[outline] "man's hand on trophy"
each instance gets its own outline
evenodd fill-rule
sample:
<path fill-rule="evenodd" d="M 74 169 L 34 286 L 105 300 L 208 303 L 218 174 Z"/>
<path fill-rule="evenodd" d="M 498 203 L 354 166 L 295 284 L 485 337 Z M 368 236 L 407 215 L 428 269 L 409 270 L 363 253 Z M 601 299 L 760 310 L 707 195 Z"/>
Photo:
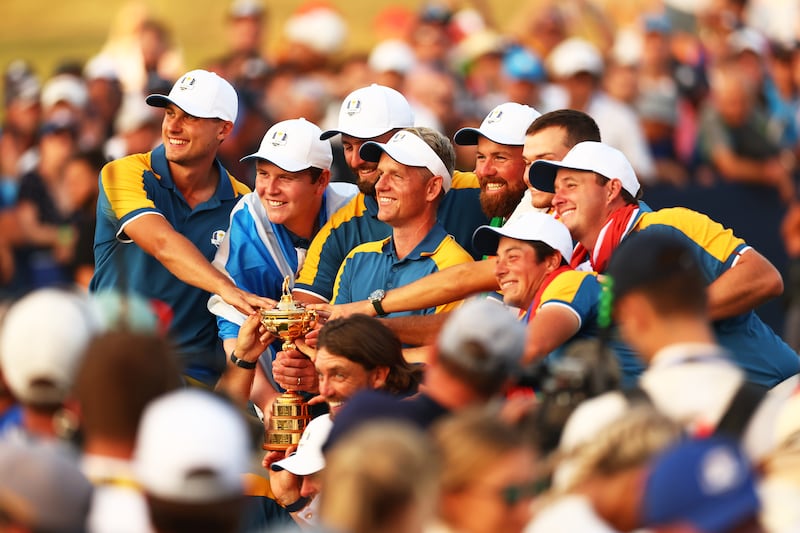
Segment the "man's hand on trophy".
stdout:
<path fill-rule="evenodd" d="M 273 377 L 278 384 L 283 388 L 288 390 L 301 391 L 316 393 L 318 389 L 316 370 L 312 361 L 305 355 L 297 350 L 287 350 L 278 352 L 272 366 Z"/>
<path fill-rule="evenodd" d="M 255 362 L 259 357 L 267 348 L 274 338 L 261 324 L 258 312 L 252 312 L 245 320 L 241 327 L 240 327 L 234 352 L 237 358 L 246 362 Z"/>
<path fill-rule="evenodd" d="M 354 314 L 365 314 L 369 316 L 375 316 L 375 311 L 371 303 L 367 300 L 363 300 L 344 304 L 330 305 L 332 304 L 309 304 L 305 307 L 315 310 L 320 315 L 324 316 L 326 320 L 331 320 L 339 318 L 345 318 Z"/>
<path fill-rule="evenodd" d="M 269 479 L 271 489 L 277 503 L 284 507 L 298 501 L 301 497 L 300 491 L 303 478 L 283 469 L 275 471 L 271 470 L 271 465 L 275 462 L 291 455 L 296 450 L 296 446 L 291 446 L 285 452 L 275 451 L 271 451 L 267 453 L 262 461 L 262 466 L 269 471 Z"/>

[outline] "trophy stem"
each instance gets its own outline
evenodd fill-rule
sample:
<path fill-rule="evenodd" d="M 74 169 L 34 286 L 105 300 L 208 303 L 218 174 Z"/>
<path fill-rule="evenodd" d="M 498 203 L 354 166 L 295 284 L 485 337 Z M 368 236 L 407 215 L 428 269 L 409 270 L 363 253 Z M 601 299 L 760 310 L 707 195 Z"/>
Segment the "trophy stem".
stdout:
<path fill-rule="evenodd" d="M 287 391 L 276 399 L 272 406 L 270 421 L 266 431 L 263 449 L 274 451 L 284 451 L 290 447 L 298 444 L 303 431 L 311 419 L 305 399 L 297 391 Z"/>

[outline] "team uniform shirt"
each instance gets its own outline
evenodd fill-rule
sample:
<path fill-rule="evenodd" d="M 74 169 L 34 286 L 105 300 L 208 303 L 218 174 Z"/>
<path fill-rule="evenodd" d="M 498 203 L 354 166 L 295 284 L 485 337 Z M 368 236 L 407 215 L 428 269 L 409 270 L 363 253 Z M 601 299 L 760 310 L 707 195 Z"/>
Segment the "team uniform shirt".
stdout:
<path fill-rule="evenodd" d="M 718 342 L 731 353 L 733 359 L 746 373 L 749 381 L 769 388 L 800 371 L 800 357 L 752 311 L 714 322 L 713 326 Z M 662 232 L 670 234 L 683 240 L 690 248 L 697 258 L 708 284 L 714 281 L 735 265 L 737 260 L 749 247 L 743 240 L 735 236 L 732 231 L 704 215 L 685 208 L 669 208 L 656 211 L 640 213 L 632 231 Z"/>
<path fill-rule="evenodd" d="M 210 263 L 224 237 L 230 213 L 236 203 L 249 189 L 230 175 L 218 160 L 214 162 L 220 177 L 217 189 L 209 200 L 191 208 L 173 183 L 163 145 L 146 154 L 136 154 L 108 163 L 101 171 L 94 250 L 95 254 L 95 272 L 90 284 L 90 291 L 117 290 L 136 293 L 146 298 L 167 303 L 173 314 L 168 334 L 176 344 L 184 361 L 184 371 L 190 377 L 212 385 L 225 367 L 224 355 L 217 337 L 215 318 L 205 307 L 210 293 L 180 281 L 156 259 L 137 246 L 124 232 L 128 223 L 142 216 L 162 216 L 180 233 L 190 240 Z"/>
<path fill-rule="evenodd" d="M 594 273 L 572 270 L 565 270 L 551 279 L 544 288 L 540 290 L 541 298 L 532 304 L 525 318 L 526 322 L 530 321 L 537 310 L 547 306 L 558 305 L 572 313 L 579 320 L 579 329 L 570 340 L 547 356 L 549 358 L 561 357 L 568 344 L 578 339 L 597 338 L 599 333 L 597 324 L 598 304 L 602 288 Z M 644 364 L 627 345 L 622 342 L 616 334 L 612 334 L 609 346 L 615 353 L 622 376 L 624 387 L 634 385 L 644 369 Z M 532 305 L 537 305 L 535 310 Z"/>
<path fill-rule="evenodd" d="M 272 224 L 261 201 L 256 192 L 244 195 L 231 212 L 229 227 L 224 240 L 217 251 L 213 264 L 228 274 L 239 288 L 252 293 L 278 300 L 281 296 L 284 277 L 289 276 L 292 282 L 303 263 L 309 243 L 297 238 L 281 224 Z M 358 193 L 356 186 L 346 183 L 332 183 L 326 188 L 316 222 L 316 227 L 322 227 L 332 215 Z M 236 338 L 240 326 L 246 317 L 232 306 L 226 303 L 216 294 L 209 299 L 208 309 L 216 315 L 220 339 Z"/>
<path fill-rule="evenodd" d="M 311 294 L 329 302 L 333 296 L 334 284 L 338 271 L 348 253 L 358 245 L 369 242 L 383 240 L 391 235 L 391 227 L 377 218 L 378 206 L 375 198 L 360 193 L 336 213 L 319 232 L 312 242 L 294 290 Z M 438 220 L 463 248 L 469 251 L 476 260 L 481 257 L 472 250 L 472 234 L 476 228 L 489 223 L 480 206 L 479 196 L 480 190 L 476 176 L 472 173 L 454 172 L 451 188 L 441 201 L 437 212 Z"/>
<path fill-rule="evenodd" d="M 87 519 L 87 532 L 92 533 L 103 533 L 112 531 L 116 533 L 149 533 L 155 530 L 151 527 L 145 496 L 135 479 L 130 461 L 110 457 L 87 454 L 81 458 L 81 470 L 94 487 L 90 509 Z"/>
<path fill-rule="evenodd" d="M 337 275 L 334 288 L 333 304 L 340 304 L 366 300 L 373 291 L 379 289 L 388 290 L 406 285 L 425 276 L 454 265 L 473 261 L 472 257 L 449 235 L 441 225 L 435 224 L 422 241 L 403 260 L 397 257 L 391 237 L 378 241 L 366 243 L 355 248 L 347 255 Z M 391 313 L 390 316 L 430 314 L 452 310 L 460 305 L 460 301 L 421 310 Z"/>

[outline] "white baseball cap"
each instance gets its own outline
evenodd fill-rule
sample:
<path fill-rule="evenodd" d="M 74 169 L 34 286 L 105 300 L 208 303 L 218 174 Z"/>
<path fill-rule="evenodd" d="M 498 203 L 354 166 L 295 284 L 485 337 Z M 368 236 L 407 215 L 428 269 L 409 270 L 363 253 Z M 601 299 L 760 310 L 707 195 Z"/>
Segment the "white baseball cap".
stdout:
<path fill-rule="evenodd" d="M 321 471 L 325 466 L 325 459 L 323 453 L 323 447 L 333 426 L 333 422 L 329 414 L 323 414 L 310 421 L 303 432 L 295 452 L 288 457 L 272 464 L 270 468 L 274 471 L 286 470 L 296 475 L 301 476 L 309 475 Z"/>
<path fill-rule="evenodd" d="M 155 400 L 146 408 L 139 426 L 133 461 L 134 473 L 145 492 L 169 501 L 196 503 L 217 501 L 241 495 L 243 491 L 242 475 L 247 471 L 250 454 L 250 439 L 244 420 L 237 410 L 225 400 L 208 391 L 186 388 L 169 393 Z"/>
<path fill-rule="evenodd" d="M 575 145 L 567 154 L 562 161 L 537 160 L 532 163 L 529 172 L 529 180 L 531 185 L 537 189 L 546 192 L 554 193 L 554 183 L 557 172 L 561 168 L 565 168 L 582 171 L 596 172 L 609 179 L 620 179 L 623 189 L 635 197 L 640 189 L 640 184 L 632 167 L 628 160 L 622 152 L 602 142 L 590 141 L 585 141 Z"/>
<path fill-rule="evenodd" d="M 49 79 L 42 88 L 40 99 L 41 104 L 43 108 L 47 109 L 59 102 L 65 102 L 76 108 L 83 109 L 88 103 L 89 98 L 88 91 L 86 84 L 82 78 L 69 74 L 59 74 Z"/>
<path fill-rule="evenodd" d="M 485 118 L 479 128 L 463 128 L 456 132 L 454 139 L 455 143 L 461 145 L 478 145 L 478 136 L 483 136 L 496 143 L 512 146 L 523 146 L 527 130 L 533 121 L 541 115 L 537 110 L 529 106 L 511 102 L 506 102 L 495 107 Z"/>
<path fill-rule="evenodd" d="M 443 188 L 446 194 L 451 187 L 452 177 L 444 163 L 430 146 L 420 137 L 409 131 L 401 130 L 394 134 L 387 143 L 379 143 L 372 141 L 364 143 L 359 150 L 360 157 L 366 161 L 378 162 L 382 153 L 386 153 L 390 157 L 399 163 L 407 166 L 428 168 L 434 175 L 443 177 Z"/>
<path fill-rule="evenodd" d="M 22 402 L 28 404 L 60 404 L 68 395 L 87 346 L 93 337 L 101 331 L 102 323 L 96 311 L 85 295 L 47 287 L 30 293 L 9 307 L 0 332 L 0 366 L 4 378 L 14 395 Z"/>
<path fill-rule="evenodd" d="M 324 140 L 339 134 L 344 134 L 361 139 L 369 139 L 380 136 L 394 129 L 414 126 L 414 117 L 411 107 L 404 96 L 399 92 L 388 87 L 376 84 L 358 89 L 350 93 L 343 101 L 340 110 L 337 129 L 324 131 L 320 138 Z"/>
<path fill-rule="evenodd" d="M 598 77 L 602 74 L 604 67 L 604 61 L 599 51 L 595 45 L 585 39 L 574 37 L 562 42 L 551 51 L 546 61 L 548 69 L 554 78 L 566 78 L 582 72 L 588 72 Z"/>
<path fill-rule="evenodd" d="M 333 159 L 331 146 L 329 141 L 320 139 L 321 131 L 319 127 L 303 118 L 282 121 L 275 124 L 268 130 L 264 136 L 257 152 L 244 157 L 240 160 L 261 159 L 266 160 L 289 172 L 297 172 L 313 167 L 329 171 Z"/>
<path fill-rule="evenodd" d="M 406 42 L 399 39 L 389 39 L 381 42 L 374 47 L 370 53 L 368 60 L 368 65 L 373 71 L 381 73 L 386 72 L 397 72 L 403 74 L 407 73 L 415 67 L 417 62 L 416 57 L 410 45 Z"/>
<path fill-rule="evenodd" d="M 559 251 L 564 259 L 569 262 L 572 256 L 573 244 L 568 228 L 562 223 L 549 214 L 532 211 L 525 214 L 501 227 L 493 227 L 486 225 L 478 227 L 473 234 L 473 243 L 478 252 L 488 255 L 495 255 L 500 238 L 505 237 L 523 241 L 540 241 Z"/>
<path fill-rule="evenodd" d="M 198 69 L 186 73 L 178 79 L 167 96 L 159 94 L 152 94 L 146 97 L 146 102 L 150 105 L 156 107 L 166 107 L 170 102 L 190 115 L 201 118 L 216 118 L 235 123 L 238 112 L 238 97 L 236 91 L 230 83 L 215 73 L 204 70 Z"/>

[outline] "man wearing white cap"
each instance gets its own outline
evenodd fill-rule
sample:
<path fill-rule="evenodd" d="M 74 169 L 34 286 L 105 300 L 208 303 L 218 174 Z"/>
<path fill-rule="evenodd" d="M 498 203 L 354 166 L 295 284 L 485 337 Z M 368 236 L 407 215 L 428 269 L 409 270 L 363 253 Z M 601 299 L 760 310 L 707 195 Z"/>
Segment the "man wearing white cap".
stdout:
<path fill-rule="evenodd" d="M 215 382 L 224 367 L 224 358 L 217 338 L 214 318 L 204 307 L 210 293 L 220 294 L 224 301 L 249 314 L 259 307 L 269 307 L 270 301 L 240 289 L 223 273 L 212 266 L 210 262 L 225 233 L 231 208 L 248 189 L 227 172 L 216 158 L 218 148 L 231 132 L 237 115 L 238 97 L 230 83 L 209 71 L 196 70 L 183 75 L 174 85 L 168 96 L 154 94 L 147 97 L 147 104 L 165 108 L 162 131 L 163 144 L 147 154 L 132 155 L 107 164 L 101 173 L 95 246 L 96 271 L 90 285 L 92 291 L 111 289 L 135 292 L 167 304 L 173 313 L 169 334 L 178 345 L 188 378 L 209 385 Z"/>
<path fill-rule="evenodd" d="M 604 273 L 612 254 L 622 240 L 632 232 L 649 232 L 673 234 L 679 237 L 689 245 L 701 265 L 708 284 L 709 311 L 719 343 L 731 351 L 735 361 L 747 372 L 749 381 L 771 387 L 800 371 L 800 358 L 752 311 L 756 306 L 782 292 L 782 278 L 772 264 L 730 231 L 702 214 L 683 208 L 668 208 L 653 212 L 637 201 L 640 190 L 639 181 L 626 157 L 618 150 L 600 142 L 582 142 L 574 146 L 561 162 L 535 161 L 529 170 L 529 181 L 536 189 L 555 193 L 553 204 L 560 219 L 569 229 L 573 239 L 578 241 L 571 262 L 576 267 L 588 261 L 590 268 L 597 272 Z"/>
<path fill-rule="evenodd" d="M 401 128 L 414 126 L 414 117 L 410 106 L 403 95 L 394 89 L 374 84 L 354 91 L 345 98 L 341 106 L 337 129 L 325 131 L 322 136 L 326 139 L 340 135 L 348 165 L 354 173 L 361 193 L 331 218 L 312 244 L 296 285 L 294 298 L 309 303 L 321 303 L 330 301 L 337 272 L 348 252 L 359 244 L 386 238 L 391 234 L 391 227 L 379 219 L 375 188 L 378 178 L 377 161 L 366 161 L 360 156 L 359 149 L 365 143 L 370 141 L 385 143 Z M 457 242 L 470 251 L 472 231 L 488 221 L 480 208 L 478 182 L 471 173 L 453 172 L 449 193 L 442 200 L 438 209 L 438 217 L 446 231 L 454 236 Z"/>
<path fill-rule="evenodd" d="M 360 149 L 361 158 L 378 163 L 379 178 L 375 185 L 378 207 L 378 218 L 392 227 L 392 235 L 385 239 L 362 244 L 350 251 L 339 270 L 334 287 L 333 303 L 346 303 L 370 298 L 378 300 L 375 293 L 405 284 L 449 266 L 472 261 L 471 257 L 437 221 L 437 208 L 441 200 L 450 191 L 455 155 L 452 145 L 441 133 L 428 128 L 407 128 L 394 134 L 387 143 L 367 142 Z M 429 314 L 449 309 L 454 305 L 449 304 L 435 308 L 429 308 L 413 314 Z"/>
<path fill-rule="evenodd" d="M 277 300 L 281 297 L 283 280 L 288 276 L 293 281 L 303 263 L 310 241 L 333 214 L 357 193 L 355 185 L 344 183 L 330 183 L 332 152 L 329 141 L 320 139 L 321 131 L 315 124 L 300 118 L 275 123 L 265 134 L 258 151 L 244 157 L 242 161 L 254 160 L 256 168 L 255 191 L 242 197 L 232 211 L 227 235 L 217 251 L 213 264 L 232 278 L 239 288 Z M 215 293 L 209 300 L 208 309 L 217 316 L 217 322 L 231 371 L 234 366 L 255 372 L 235 372 L 243 378 L 239 392 L 246 398 L 255 375 L 271 377 L 268 361 L 262 360 L 267 372 L 256 369 L 256 361 L 265 347 L 254 346 L 253 352 L 233 354 L 240 326 L 248 320 L 247 332 L 252 335 L 258 324 L 258 315 L 245 316 Z M 232 379 L 233 374 L 226 374 L 226 380 Z M 231 394 L 237 391 L 226 387 Z"/>
<path fill-rule="evenodd" d="M 479 261 L 474 263 L 462 264 L 427 277 L 403 287 L 387 291 L 381 303 L 384 312 L 396 312 L 416 308 L 433 306 L 460 299 L 482 291 L 498 290 L 493 261 Z M 527 129 L 522 150 L 523 160 L 528 164 L 537 159 L 561 160 L 576 143 L 587 140 L 601 140 L 598 126 L 589 115 L 579 111 L 565 109 L 544 114 L 534 120 Z M 530 194 L 523 197 L 519 205 L 506 223 L 511 223 L 524 213 L 533 210 L 541 211 L 550 205 L 552 194 L 533 189 L 528 183 Z M 407 342 L 424 342 L 435 337 L 440 325 L 427 321 L 424 328 L 419 322 L 411 327 L 398 328 L 398 320 L 392 320 L 392 328 Z M 333 307 L 332 316 L 345 316 L 351 313 L 375 314 L 374 306 L 368 301 Z M 523 175 L 527 174 L 526 168 Z"/>
<path fill-rule="evenodd" d="M 573 247 L 572 239 L 566 226 L 548 214 L 531 212 L 499 228 L 484 226 L 475 231 L 475 246 L 488 255 L 497 255 L 495 275 L 506 304 L 526 310 L 527 336 L 523 363 L 531 363 L 555 351 L 572 339 L 597 337 L 598 307 L 601 287 L 594 273 L 574 270 L 569 265 Z M 630 384 L 634 383 L 643 366 L 629 350 L 617 350 L 620 368 Z"/>

